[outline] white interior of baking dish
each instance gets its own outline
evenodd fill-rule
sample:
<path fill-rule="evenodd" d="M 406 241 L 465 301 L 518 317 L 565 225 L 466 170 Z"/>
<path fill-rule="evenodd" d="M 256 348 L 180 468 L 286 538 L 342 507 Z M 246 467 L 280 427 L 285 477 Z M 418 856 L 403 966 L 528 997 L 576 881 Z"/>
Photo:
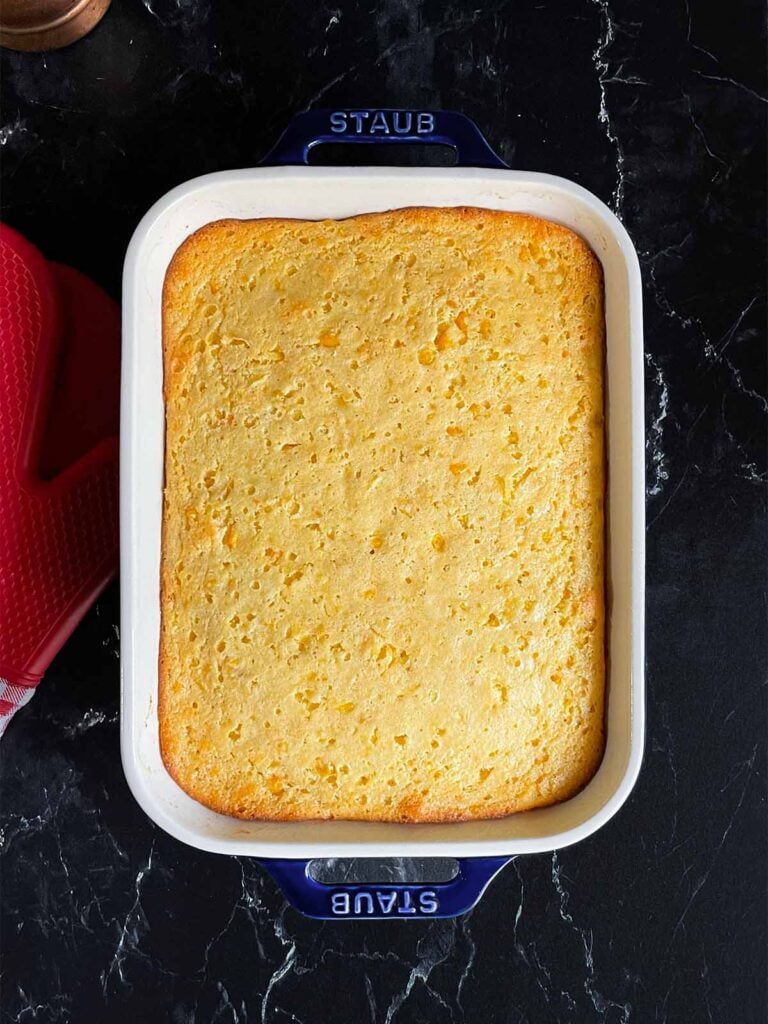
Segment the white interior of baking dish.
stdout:
<path fill-rule="evenodd" d="M 170 192 L 151 209 L 135 232 L 125 263 L 121 447 L 122 757 L 128 782 L 139 804 L 158 825 L 185 843 L 210 851 L 265 857 L 382 856 L 463 856 L 546 851 L 576 842 L 597 829 L 617 811 L 632 788 L 641 764 L 644 729 L 644 457 L 641 285 L 637 257 L 627 233 L 606 206 L 579 186 L 549 175 L 501 170 L 278 167 L 216 173 L 192 181 Z M 178 245 L 195 229 L 216 219 L 272 217 L 339 218 L 365 212 L 422 206 L 473 206 L 535 214 L 571 227 L 591 245 L 603 264 L 606 288 L 608 483 L 608 679 L 605 757 L 596 775 L 580 794 L 562 804 L 493 821 L 417 825 L 347 822 L 247 823 L 214 813 L 189 798 L 167 774 L 160 756 L 156 707 L 159 622 L 159 575 L 164 433 L 161 344 L 161 292 L 167 266 Z"/>

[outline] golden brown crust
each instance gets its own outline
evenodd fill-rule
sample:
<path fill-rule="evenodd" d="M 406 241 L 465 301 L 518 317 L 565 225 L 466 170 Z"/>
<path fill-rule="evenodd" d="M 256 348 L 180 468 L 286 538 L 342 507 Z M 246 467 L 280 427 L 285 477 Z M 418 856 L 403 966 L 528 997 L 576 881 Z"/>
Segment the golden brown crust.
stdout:
<path fill-rule="evenodd" d="M 601 266 L 587 245 L 569 229 L 531 216 L 473 209 L 418 208 L 327 222 L 277 220 L 213 222 L 191 235 L 174 255 L 163 288 L 164 388 L 167 406 L 166 480 L 162 538 L 159 715 L 162 758 L 176 783 L 207 807 L 238 818 L 275 820 L 329 819 L 439 822 L 498 817 L 570 798 L 590 780 L 602 757 L 604 668 L 602 368 L 603 328 Z M 328 483 L 318 515 L 335 515 L 332 541 L 289 510 L 319 500 L 318 472 L 293 456 L 321 431 L 337 444 L 315 452 Z M 399 453 L 364 439 L 363 423 L 392 436 L 395 422 L 381 396 L 397 402 L 416 383 L 400 414 L 411 419 Z M 374 498 L 353 482 L 355 466 L 366 473 L 382 462 Z M 414 476 L 419 436 L 431 439 L 428 470 Z M 334 683 L 311 680 L 312 665 L 329 669 Z M 298 382 L 308 401 L 299 407 L 291 390 Z M 479 559 L 474 546 L 483 543 L 494 558 Z M 352 475 L 337 460 L 345 449 Z"/>

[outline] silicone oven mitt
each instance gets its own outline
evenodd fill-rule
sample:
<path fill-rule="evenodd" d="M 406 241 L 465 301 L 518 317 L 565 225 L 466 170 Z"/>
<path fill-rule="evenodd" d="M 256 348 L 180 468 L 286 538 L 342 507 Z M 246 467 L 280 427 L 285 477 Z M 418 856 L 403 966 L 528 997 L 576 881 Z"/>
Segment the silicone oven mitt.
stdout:
<path fill-rule="evenodd" d="M 70 268 L 48 263 L 30 243 L 5 225 L 0 225 L 0 736 L 14 711 L 29 699 L 48 666 L 93 601 L 116 572 L 118 552 L 118 483 L 117 438 L 119 382 L 119 308 L 91 281 Z"/>

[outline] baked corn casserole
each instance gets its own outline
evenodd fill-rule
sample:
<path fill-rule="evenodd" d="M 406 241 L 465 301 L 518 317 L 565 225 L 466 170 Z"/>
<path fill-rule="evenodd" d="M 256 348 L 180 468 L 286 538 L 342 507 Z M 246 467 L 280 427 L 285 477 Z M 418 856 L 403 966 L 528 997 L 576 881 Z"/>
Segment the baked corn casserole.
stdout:
<path fill-rule="evenodd" d="M 162 293 L 166 439 L 162 556 L 159 718 L 163 762 L 190 796 L 217 811 L 244 818 L 436 821 L 496 817 L 566 799 L 583 787 L 597 769 L 603 751 L 604 591 L 603 291 L 600 264 L 574 232 L 533 216 L 468 208 L 412 208 L 335 220 L 220 220 L 197 231 L 176 251 Z"/>

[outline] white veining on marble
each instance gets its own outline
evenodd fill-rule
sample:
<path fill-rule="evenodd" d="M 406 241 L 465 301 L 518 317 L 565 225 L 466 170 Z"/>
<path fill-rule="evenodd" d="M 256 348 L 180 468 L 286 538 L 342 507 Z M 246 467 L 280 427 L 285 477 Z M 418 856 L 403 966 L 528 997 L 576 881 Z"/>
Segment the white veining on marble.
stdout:
<path fill-rule="evenodd" d="M 4 147 L 19 136 L 24 135 L 29 135 L 31 131 L 26 121 L 17 114 L 11 122 L 0 126 L 0 147 Z"/>
<path fill-rule="evenodd" d="M 46 809 L 45 813 L 38 814 L 30 818 L 20 815 L 6 821 L 0 829 L 0 851 L 5 852 L 12 842 L 20 836 L 40 831 L 45 827 L 50 816 L 50 809 Z"/>
<path fill-rule="evenodd" d="M 273 972 L 268 982 L 263 998 L 261 1008 L 261 1024 L 267 1024 L 267 1016 L 272 996 L 275 989 L 286 976 L 293 970 L 296 956 L 296 942 L 287 934 L 284 923 L 284 916 L 290 905 L 285 901 L 274 922 L 274 932 L 286 951 L 282 961 Z"/>
<path fill-rule="evenodd" d="M 621 1011 L 620 1024 L 627 1024 L 631 1019 L 632 1007 L 629 1002 L 617 1003 L 604 996 L 596 987 L 596 971 L 593 952 L 593 932 L 577 925 L 569 909 L 570 895 L 564 886 L 562 870 L 557 851 L 552 852 L 551 879 L 559 901 L 559 911 L 561 919 L 575 934 L 579 939 L 583 948 L 585 972 L 583 987 L 596 1012 L 601 1015 L 601 1020 L 605 1022 L 607 1010 L 614 1008 Z"/>
<path fill-rule="evenodd" d="M 667 417 L 669 408 L 669 386 L 663 374 L 660 362 L 655 359 L 650 352 L 645 352 L 645 359 L 651 378 L 657 389 L 657 408 L 649 427 L 646 439 L 646 448 L 651 460 L 651 475 L 646 485 L 646 493 L 650 498 L 662 493 L 664 483 L 670 478 L 663 446 L 664 434 L 664 423 Z"/>
<path fill-rule="evenodd" d="M 725 160 L 713 151 L 705 134 L 694 113 L 692 100 L 689 93 L 683 92 L 683 98 L 686 104 L 688 115 L 691 125 L 696 133 L 699 137 L 704 148 L 710 158 L 722 167 L 728 169 L 728 165 Z"/>
<path fill-rule="evenodd" d="M 219 981 L 215 985 L 220 998 L 216 1013 L 215 1020 L 219 1021 L 219 1014 L 229 1011 L 228 1017 L 230 1013 L 232 1024 L 248 1024 L 248 1012 L 245 1000 L 241 1000 L 239 1008 L 232 1002 L 228 991 L 223 982 Z"/>
<path fill-rule="evenodd" d="M 340 24 L 343 12 L 341 8 L 334 8 L 327 11 L 328 21 L 324 30 L 324 35 L 328 37 L 332 29 Z M 326 38 L 323 50 L 323 56 L 326 57 L 328 53 L 330 44 L 328 38 Z"/>
<path fill-rule="evenodd" d="M 412 13 L 408 15 L 410 32 L 399 32 L 396 38 L 384 46 L 384 41 L 389 38 L 391 23 L 411 11 L 410 5 L 403 9 L 402 0 L 389 0 L 376 8 L 377 32 L 381 48 L 373 60 L 358 60 L 350 63 L 308 97 L 304 96 L 295 103 L 295 113 L 304 112 L 312 108 L 333 88 L 363 69 L 370 70 L 388 63 L 388 81 L 393 104 L 407 105 L 414 102 L 410 95 L 416 82 L 425 88 L 432 79 L 430 68 L 433 61 L 436 41 L 449 33 L 468 30 L 482 20 L 492 18 L 496 20 L 504 4 L 498 3 L 485 9 L 477 8 L 465 14 L 460 13 L 433 26 Z M 431 103 L 440 108 L 440 96 L 432 89 Z"/>
<path fill-rule="evenodd" d="M 199 28 L 207 21 L 209 14 L 209 0 L 167 0 L 163 3 L 159 0 L 141 0 L 144 7 L 164 28 L 177 28 L 188 29 Z"/>
<path fill-rule="evenodd" d="M 75 785 L 75 774 L 73 769 L 69 769 L 62 778 L 59 792 L 54 802 L 51 797 L 47 786 L 43 785 L 41 789 L 44 800 L 42 812 L 32 817 L 21 815 L 8 818 L 0 831 L 0 850 L 6 855 L 16 840 L 40 833 L 46 829 L 54 822 L 67 795 L 66 787 Z"/>
<path fill-rule="evenodd" d="M 717 75 L 704 72 L 692 67 L 691 72 L 698 77 L 705 80 L 729 85 L 749 95 L 760 102 L 768 104 L 768 98 L 757 92 L 753 89 L 729 76 L 721 74 Z M 689 0 L 684 0 L 687 19 L 687 40 L 691 48 L 705 55 L 719 67 L 723 66 L 719 58 L 709 50 L 702 46 L 692 42 L 692 19 Z"/>
<path fill-rule="evenodd" d="M 712 853 L 705 869 L 693 885 L 689 896 L 672 932 L 667 948 L 667 953 L 674 943 L 677 935 L 683 927 L 690 909 L 708 880 L 730 833 L 743 804 L 749 787 L 755 777 L 753 771 L 759 748 L 759 744 L 755 744 L 749 758 L 733 767 L 729 778 L 721 790 L 721 795 L 738 779 L 744 779 L 739 795 L 721 837 Z"/>
<path fill-rule="evenodd" d="M 32 997 L 25 991 L 21 985 L 17 985 L 16 990 L 19 1000 L 23 1004 L 16 1015 L 9 1019 L 14 1024 L 27 1024 L 27 1022 L 46 1021 L 60 1021 L 64 1024 L 70 1020 L 70 1010 L 72 999 L 71 995 L 58 994 L 43 1003 L 36 1003 Z"/>
<path fill-rule="evenodd" d="M 145 864 L 137 873 L 134 884 L 134 901 L 124 919 L 109 967 L 101 973 L 102 993 L 106 999 L 111 978 L 116 974 L 120 984 L 127 984 L 123 969 L 125 960 L 130 955 L 139 953 L 139 945 L 142 937 L 149 927 L 141 902 L 141 891 L 143 883 L 152 869 L 152 863 L 155 847 L 155 840 L 153 839 Z"/>
<path fill-rule="evenodd" d="M 602 32 L 592 56 L 597 73 L 600 93 L 599 121 L 604 125 L 607 136 L 616 153 L 616 184 L 613 192 L 611 204 L 612 208 L 617 215 L 621 215 L 623 208 L 625 184 L 625 155 L 623 146 L 616 132 L 607 106 L 606 85 L 611 79 L 616 80 L 616 76 L 609 76 L 609 62 L 607 53 L 615 39 L 616 26 L 607 0 L 591 0 L 601 11 Z M 621 81 L 630 81 L 628 78 Z"/>
<path fill-rule="evenodd" d="M 762 412 L 768 415 L 768 398 L 747 385 L 740 370 L 725 352 L 738 335 L 743 321 L 757 300 L 754 296 L 740 312 L 717 344 L 713 344 L 709 338 L 705 338 L 704 353 L 706 359 L 713 365 L 724 365 L 728 370 L 734 385 L 735 391 L 756 402 Z M 741 474 L 743 479 L 751 483 L 763 484 L 768 477 L 767 471 L 761 471 L 747 453 L 744 444 L 734 435 L 729 426 L 726 411 L 727 394 L 723 394 L 721 400 L 721 425 L 728 440 L 742 457 Z"/>
<path fill-rule="evenodd" d="M 432 105 L 441 106 L 439 93 L 435 88 L 435 32 L 425 29 L 420 5 L 404 0 L 384 0 L 378 6 L 376 12 L 376 30 L 379 46 L 386 50 L 395 44 L 386 59 L 386 94 L 397 98 L 398 103 L 404 102 L 409 95 L 414 82 L 418 82 Z"/>
<path fill-rule="evenodd" d="M 458 982 L 455 1001 L 459 1010 L 463 1012 L 462 997 L 464 986 L 468 979 L 476 958 L 477 952 L 477 947 L 469 927 L 472 915 L 471 910 L 458 919 L 457 925 L 468 947 L 469 951 L 467 958 Z"/>
<path fill-rule="evenodd" d="M 704 73 L 694 69 L 693 73 L 703 79 L 730 85 L 745 92 L 763 104 L 768 104 L 768 98 L 762 95 L 744 84 L 739 82 L 728 76 L 718 76 Z"/>
<path fill-rule="evenodd" d="M 141 0 L 142 4 L 149 13 L 159 20 L 160 20 L 159 16 L 155 10 L 153 5 L 152 0 Z"/>
<path fill-rule="evenodd" d="M 370 1017 L 370 1024 L 376 1024 L 379 1018 L 377 1002 L 372 982 L 367 973 L 364 978 L 367 1006 Z"/>
<path fill-rule="evenodd" d="M 203 962 L 198 973 L 204 981 L 209 977 L 210 967 L 210 959 L 211 951 L 216 944 L 227 934 L 241 905 L 238 899 L 233 905 L 227 921 L 221 929 L 210 938 L 206 944 L 203 955 Z"/>
<path fill-rule="evenodd" d="M 520 857 L 514 857 L 512 864 L 520 885 L 520 893 L 518 906 L 515 915 L 513 929 L 513 939 L 515 951 L 527 968 L 531 976 L 542 995 L 546 1004 L 551 1005 L 553 992 L 551 972 L 542 961 L 534 938 L 526 943 L 522 936 L 520 927 L 525 905 L 525 883 Z M 570 1004 L 574 1001 L 569 996 Z"/>
<path fill-rule="evenodd" d="M 85 711 L 81 719 L 73 724 L 61 725 L 61 731 L 69 740 L 79 736 L 98 725 L 107 724 L 114 724 L 118 722 L 119 714 L 117 710 L 110 712 L 100 709 L 91 708 Z"/>
<path fill-rule="evenodd" d="M 404 988 L 401 992 L 394 994 L 386 1013 L 384 1024 L 393 1024 L 401 1008 L 410 995 L 417 981 L 421 981 L 430 995 L 452 1016 L 452 1009 L 437 991 L 428 984 L 432 971 L 447 959 L 453 948 L 452 938 L 455 920 L 447 924 L 439 921 L 431 924 L 428 933 L 416 944 L 417 961 L 412 967 Z"/>
<path fill-rule="evenodd" d="M 533 979 L 545 1002 L 548 1006 L 552 1004 L 553 994 L 551 972 L 542 962 L 535 940 L 531 940 L 526 947 L 521 944 L 515 947 Z M 572 997 L 568 996 L 570 1003 L 575 1006 Z"/>
<path fill-rule="evenodd" d="M 657 253 L 652 258 L 643 253 L 643 262 L 647 269 L 645 279 L 656 304 L 664 317 L 680 325 L 681 329 L 695 331 L 702 344 L 702 362 L 709 366 L 723 366 L 727 369 L 733 390 L 756 402 L 762 413 L 768 413 L 768 398 L 747 385 L 744 380 L 742 372 L 725 352 L 738 336 L 743 321 L 758 299 L 753 296 L 739 312 L 731 325 L 717 343 L 713 343 L 707 331 L 699 318 L 690 315 L 686 316 L 673 307 L 656 276 L 656 263 L 659 258 L 682 248 L 687 244 L 688 235 L 681 242 Z M 760 471 L 746 451 L 743 443 L 736 438 L 728 426 L 723 407 L 722 418 L 723 430 L 730 444 L 736 449 L 742 460 L 738 473 L 750 483 L 763 483 L 766 479 L 766 473 Z M 725 403 L 726 394 L 721 399 Z"/>
<path fill-rule="evenodd" d="M 667 844 L 670 850 L 677 839 L 679 798 L 679 782 L 674 750 L 674 735 L 670 721 L 669 706 L 666 701 L 660 701 L 658 705 L 659 709 L 659 720 L 664 733 L 664 743 L 658 745 L 658 749 L 664 754 L 671 781 L 670 793 L 672 810 L 669 816 L 669 833 Z"/>
<path fill-rule="evenodd" d="M 120 637 L 118 624 L 114 622 L 110 624 L 110 631 L 111 635 L 107 634 L 102 640 L 102 646 L 110 651 L 118 661 L 120 657 Z"/>
<path fill-rule="evenodd" d="M 738 391 L 754 399 L 763 411 L 768 413 L 768 400 L 766 396 L 749 387 L 745 383 L 741 372 L 724 353 L 736 337 L 744 319 L 757 301 L 757 297 L 752 297 L 738 315 L 717 344 L 713 344 L 709 338 L 705 339 L 704 353 L 708 360 L 715 363 L 723 363 L 727 366 L 731 373 Z"/>

